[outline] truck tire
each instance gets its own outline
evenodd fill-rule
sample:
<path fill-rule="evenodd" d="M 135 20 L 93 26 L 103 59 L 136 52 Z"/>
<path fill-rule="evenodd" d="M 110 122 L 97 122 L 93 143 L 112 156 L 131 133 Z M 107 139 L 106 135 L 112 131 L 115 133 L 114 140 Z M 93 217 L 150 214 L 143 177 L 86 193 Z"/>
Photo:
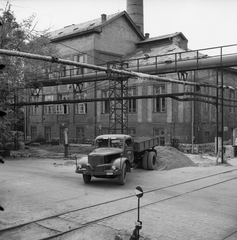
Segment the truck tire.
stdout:
<path fill-rule="evenodd" d="M 148 158 L 149 152 L 146 151 L 143 155 L 142 163 L 143 169 L 148 170 Z"/>
<path fill-rule="evenodd" d="M 118 176 L 118 182 L 120 185 L 124 185 L 126 181 L 126 163 L 124 163 L 122 169 L 122 174 Z"/>
<path fill-rule="evenodd" d="M 150 153 L 149 151 L 148 159 L 147 163 L 148 161 L 148 169 L 151 170 L 155 170 L 157 165 L 157 157 L 155 152 L 151 151 Z"/>
<path fill-rule="evenodd" d="M 91 182 L 91 178 L 92 176 L 91 175 L 87 175 L 83 174 L 83 179 L 85 183 L 90 183 Z"/>

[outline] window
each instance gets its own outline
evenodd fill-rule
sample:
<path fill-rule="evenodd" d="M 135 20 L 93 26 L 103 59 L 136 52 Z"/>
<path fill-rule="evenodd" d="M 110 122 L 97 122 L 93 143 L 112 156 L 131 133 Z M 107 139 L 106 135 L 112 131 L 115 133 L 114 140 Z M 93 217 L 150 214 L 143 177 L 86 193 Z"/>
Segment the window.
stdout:
<path fill-rule="evenodd" d="M 69 100 L 69 94 L 58 94 L 58 100 Z"/>
<path fill-rule="evenodd" d="M 69 104 L 57 104 L 56 107 L 56 114 L 69 114 Z M 65 100 L 65 101 L 69 100 L 69 94 L 59 94 L 58 96 L 58 100 Z"/>
<path fill-rule="evenodd" d="M 80 62 L 85 63 L 86 61 L 85 62 L 86 55 L 84 54 L 80 55 L 74 55 L 73 57 L 73 61 L 78 62 Z M 83 74 L 85 72 L 84 69 L 84 68 L 74 66 L 73 70 L 73 74 L 76 75 Z"/>
<path fill-rule="evenodd" d="M 60 73 L 61 77 L 63 77 L 70 76 L 71 74 L 71 66 L 67 65 L 62 65 L 61 68 L 61 75 Z M 70 57 L 65 57 L 67 58 L 63 58 L 66 60 L 70 60 Z"/>
<path fill-rule="evenodd" d="M 56 105 L 56 114 L 60 115 L 61 114 L 69 114 L 69 105 L 67 104 L 60 104 Z"/>
<path fill-rule="evenodd" d="M 34 140 L 37 136 L 37 127 L 33 126 L 31 128 L 31 140 Z"/>
<path fill-rule="evenodd" d="M 51 139 L 51 127 L 45 127 L 45 139 L 46 141 L 50 141 Z"/>
<path fill-rule="evenodd" d="M 156 97 L 158 98 L 154 99 L 154 112 L 164 112 L 166 111 L 165 104 L 166 106 L 165 102 L 165 98 L 163 97 Z M 156 95 L 165 93 L 165 85 L 162 85 L 158 86 L 154 86 L 154 94 Z"/>
<path fill-rule="evenodd" d="M 106 100 L 102 102 L 102 113 L 109 113 L 110 107 L 110 105 L 109 100 Z M 102 90 L 102 98 L 109 98 L 109 90 Z"/>
<path fill-rule="evenodd" d="M 164 129 L 160 129 L 156 128 L 153 130 L 153 134 L 154 136 L 159 138 L 159 145 L 161 146 L 165 146 L 165 130 Z"/>
<path fill-rule="evenodd" d="M 38 115 L 39 113 L 39 109 L 38 105 L 34 105 L 30 106 L 30 114 L 33 115 Z M 39 100 L 39 96 L 31 96 L 31 102 L 38 102 Z"/>
<path fill-rule="evenodd" d="M 45 95 L 44 97 L 44 101 L 53 101 L 53 95 Z"/>
<path fill-rule="evenodd" d="M 133 144 L 131 143 L 133 143 L 131 138 L 127 138 L 129 139 L 126 139 L 125 144 L 125 146 L 129 148 L 133 147 Z"/>
<path fill-rule="evenodd" d="M 86 114 L 87 112 L 87 104 L 85 103 L 78 103 L 76 104 L 75 105 L 75 114 Z M 76 93 L 75 95 L 75 99 L 86 99 L 87 95 L 87 93 L 85 92 L 81 93 Z"/>
<path fill-rule="evenodd" d="M 45 115 L 49 115 L 53 114 L 54 110 L 54 106 L 52 105 L 44 105 L 44 113 Z M 44 98 L 45 101 L 53 101 L 53 95 L 45 95 Z"/>
<path fill-rule="evenodd" d="M 137 110 L 136 107 L 137 109 L 136 104 L 136 99 L 129 99 L 128 104 L 128 112 L 131 113 L 136 113 Z M 136 88 L 130 88 L 128 91 L 128 96 L 135 96 L 137 95 L 136 90 Z"/>
<path fill-rule="evenodd" d="M 44 108 L 44 115 L 52 115 L 54 111 L 53 105 L 45 105 Z"/>
<path fill-rule="evenodd" d="M 35 106 L 31 106 L 30 110 L 30 114 L 33 115 L 39 115 L 39 109 L 38 105 L 33 105 Z"/>

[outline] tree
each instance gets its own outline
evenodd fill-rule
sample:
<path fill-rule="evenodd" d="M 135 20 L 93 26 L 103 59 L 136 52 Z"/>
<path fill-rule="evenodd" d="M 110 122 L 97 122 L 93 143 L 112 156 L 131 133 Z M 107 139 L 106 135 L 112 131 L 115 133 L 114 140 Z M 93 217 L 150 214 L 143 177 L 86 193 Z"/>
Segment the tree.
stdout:
<path fill-rule="evenodd" d="M 58 67 L 56 64 L 39 61 L 34 61 L 17 57 L 0 56 L 0 64 L 2 63 L 6 66 L 0 75 L 0 82 L 1 80 L 0 89 L 0 109 L 4 110 L 8 114 L 3 118 L 5 119 L 2 123 L 0 127 L 2 142 L 5 143 L 12 137 L 12 133 L 18 132 L 19 130 L 23 131 L 24 121 L 24 109 L 17 104 L 22 101 L 28 101 L 27 96 L 30 97 L 27 88 L 34 82 L 35 82 L 47 79 L 49 72 Z M 44 55 L 49 55 L 58 57 L 58 52 L 55 46 L 51 44 L 48 38 L 44 37 L 48 32 L 48 30 L 40 31 L 35 31 L 36 24 L 34 24 L 35 16 L 33 15 L 26 19 L 22 23 L 18 23 L 14 14 L 11 10 L 10 6 L 7 2 L 6 10 L 0 9 L 0 48 Z"/>

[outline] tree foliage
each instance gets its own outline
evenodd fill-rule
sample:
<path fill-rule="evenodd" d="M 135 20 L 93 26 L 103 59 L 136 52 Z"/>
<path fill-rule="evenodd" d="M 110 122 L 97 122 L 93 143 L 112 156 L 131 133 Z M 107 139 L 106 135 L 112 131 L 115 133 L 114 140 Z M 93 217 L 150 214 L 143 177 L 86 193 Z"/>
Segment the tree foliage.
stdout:
<path fill-rule="evenodd" d="M 30 95 L 30 90 L 28 88 L 32 82 L 35 82 L 48 79 L 49 70 L 57 69 L 57 65 L 50 63 L 11 56 L 0 56 L 0 64 L 4 64 L 5 67 L 0 74 L 0 82 L 1 80 L 0 89 L 0 109 L 6 111 L 8 115 L 4 116 L 4 120 L 0 126 L 1 137 L 4 143 L 10 136 L 10 132 L 13 131 L 23 130 L 24 108 L 17 105 L 20 102 L 29 101 Z M 34 24 L 35 16 L 33 15 L 19 23 L 11 9 L 8 3 L 5 10 L 0 9 L 0 48 L 3 49 L 19 51 L 44 55 L 48 55 L 58 57 L 58 52 L 55 46 L 51 44 L 49 39 L 45 37 L 48 31 L 35 31 L 36 24 Z"/>

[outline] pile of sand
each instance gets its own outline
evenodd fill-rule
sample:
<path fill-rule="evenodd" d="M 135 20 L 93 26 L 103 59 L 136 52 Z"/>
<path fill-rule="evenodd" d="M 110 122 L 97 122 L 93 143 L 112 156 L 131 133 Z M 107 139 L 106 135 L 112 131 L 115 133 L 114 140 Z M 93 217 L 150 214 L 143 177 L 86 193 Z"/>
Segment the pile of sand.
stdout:
<path fill-rule="evenodd" d="M 171 147 L 156 146 L 158 147 L 154 148 L 157 150 L 157 154 L 159 158 L 158 170 L 168 170 L 177 168 L 190 167 L 197 167 L 198 165 L 193 162 L 190 158 L 175 148 Z"/>

